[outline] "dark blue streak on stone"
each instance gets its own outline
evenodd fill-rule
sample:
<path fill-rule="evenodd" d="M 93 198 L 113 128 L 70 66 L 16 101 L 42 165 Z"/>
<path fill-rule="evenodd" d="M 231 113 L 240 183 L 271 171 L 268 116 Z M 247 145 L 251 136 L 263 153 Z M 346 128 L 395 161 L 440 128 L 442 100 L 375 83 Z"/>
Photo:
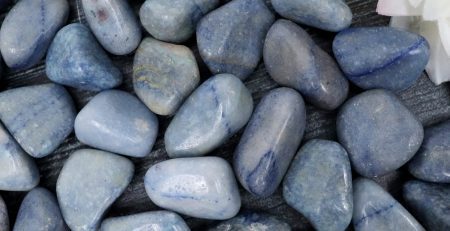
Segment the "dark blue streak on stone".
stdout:
<path fill-rule="evenodd" d="M 9 230 L 9 220 L 7 208 L 4 201 L 2 197 L 0 195 L 0 230 L 5 230 L 5 231 Z"/>
<path fill-rule="evenodd" d="M 268 214 L 263 213 L 251 212 L 243 212 L 235 217 L 228 220 L 222 222 L 213 228 L 209 229 L 209 231 L 291 231 L 291 227 L 284 221 L 280 220 L 275 217 Z"/>

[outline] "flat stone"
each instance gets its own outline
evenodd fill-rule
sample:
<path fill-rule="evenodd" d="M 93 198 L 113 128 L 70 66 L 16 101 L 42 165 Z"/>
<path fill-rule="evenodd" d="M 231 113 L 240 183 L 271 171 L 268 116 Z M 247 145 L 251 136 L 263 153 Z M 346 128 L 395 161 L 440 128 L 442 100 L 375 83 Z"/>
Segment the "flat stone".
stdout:
<path fill-rule="evenodd" d="M 267 231 L 273 230 L 280 231 L 291 231 L 291 227 L 284 221 L 280 220 L 277 218 L 268 214 L 263 213 L 249 212 L 245 212 L 237 216 L 228 220 L 219 223 L 216 227 L 209 229 L 209 231 Z"/>
<path fill-rule="evenodd" d="M 99 91 L 116 87 L 122 83 L 122 74 L 118 68 L 114 65 L 106 53 L 97 42 L 95 38 L 87 27 L 79 23 L 74 23 L 64 27 L 58 32 L 49 49 L 46 60 L 46 73 L 49 79 L 56 83 L 86 90 Z"/>
<path fill-rule="evenodd" d="M 65 163 L 61 171 L 56 184 L 56 188 L 57 196 L 64 219 L 71 230 L 93 231 L 97 229 L 105 212 L 122 193 L 131 181 L 134 173 L 134 166 L 132 162 L 124 157 L 106 152 L 90 149 L 82 149 L 74 152 Z"/>
<path fill-rule="evenodd" d="M 147 156 L 150 152 L 156 139 L 158 131 L 158 121 L 156 116 L 140 101 L 134 96 L 127 92 L 116 90 L 108 90 L 100 93 L 93 98 L 89 102 L 78 114 L 75 121 L 75 129 L 76 137 L 83 143 L 93 147 L 119 154 L 135 157 L 142 157 Z"/>
<path fill-rule="evenodd" d="M 133 69 L 133 82 L 134 90 L 139 98 L 155 113 L 161 115 L 170 115 L 174 114 L 184 100 L 197 86 L 200 80 L 200 75 L 196 60 L 191 50 L 185 46 L 172 44 L 163 42 L 150 38 L 145 38 L 137 50 L 134 58 Z M 166 1 L 158 1 L 162 3 Z"/>
<path fill-rule="evenodd" d="M 144 179 L 145 189 L 151 200 L 159 207 L 170 210 L 193 217 L 206 219 L 223 220 L 233 217 L 237 214 L 241 206 L 241 202 L 237 184 L 232 170 L 227 161 L 218 157 L 196 157 L 194 158 L 180 158 L 163 161 L 152 166 L 147 172 Z"/>
<path fill-rule="evenodd" d="M 336 142 L 325 140 L 314 139 L 306 143 L 299 151 L 293 161 L 284 179 L 283 186 L 283 196 L 288 205 L 289 205 L 301 213 L 309 220 L 316 230 L 345 230 L 351 221 L 353 208 L 352 186 L 352 182 L 350 162 L 344 148 Z"/>
<path fill-rule="evenodd" d="M 140 213 L 127 216 L 108 218 L 103 221 L 101 226 L 100 231 L 120 231 L 139 230 L 146 231 L 144 230 L 155 231 L 190 231 L 189 227 L 181 217 L 175 213 L 168 211 L 152 211 L 150 212 Z"/>
<path fill-rule="evenodd" d="M 43 0 L 39 1 L 33 0 L 22 0 L 17 2 L 4 19 L 0 31 L 0 49 L 5 62 L 11 69 L 26 69 L 39 63 L 44 56 L 52 40 L 56 33 L 66 22 L 69 14 L 69 3 L 65 0 Z"/>
<path fill-rule="evenodd" d="M 264 46 L 264 62 L 267 70 L 274 81 L 283 86 L 291 87 L 299 91 L 305 98 L 309 102 L 320 109 L 333 110 L 342 104 L 347 97 L 349 89 L 349 84 L 336 63 L 329 55 L 316 45 L 309 35 L 300 27 L 291 21 L 280 19 L 273 24 L 267 35 Z"/>
<path fill-rule="evenodd" d="M 9 220 L 7 208 L 4 202 L 4 201 L 0 195 L 0 230 L 5 230 L 5 231 L 9 230 Z"/>
<path fill-rule="evenodd" d="M 305 128 L 306 118 L 305 105 L 301 96 L 295 90 L 288 88 L 278 88 L 271 91 L 261 99 L 252 116 L 243 134 L 234 154 L 234 167 L 236 175 L 238 179 L 246 190 L 257 196 L 264 197 L 270 196 L 277 189 L 291 162 L 301 142 Z"/>
<path fill-rule="evenodd" d="M 389 91 L 378 89 L 364 92 L 348 100 L 342 107 L 337 117 L 337 135 L 340 142 L 347 150 L 354 169 L 360 174 L 367 177 L 372 177 L 384 175 L 401 167 L 412 158 L 419 148 L 422 142 L 424 134 L 423 127 L 421 123 L 413 113 L 409 111 L 397 97 Z"/>
<path fill-rule="evenodd" d="M 197 29 L 197 42 L 199 51 L 202 58 L 212 73 L 227 73 L 235 75 L 243 80 L 249 76 L 257 66 L 261 58 L 264 39 L 269 28 L 272 24 L 275 18 L 271 12 L 267 7 L 263 0 L 234 0 L 207 14 L 199 23 Z"/>
<path fill-rule="evenodd" d="M 30 155 L 34 157 L 39 158 L 49 155 L 59 146 L 72 131 L 76 113 L 73 101 L 64 87 L 54 84 L 43 84 L 41 85 L 27 86 L 4 91 L 0 93 L 0 119 L 22 148 Z"/>
<path fill-rule="evenodd" d="M 228 74 L 219 74 L 207 80 L 192 93 L 180 108 L 167 128 L 165 135 L 165 147 L 168 154 L 171 158 L 191 156 L 199 156 L 204 155 L 221 145 L 244 126 L 248 121 L 253 110 L 253 100 L 249 91 L 241 81 L 235 76 Z"/>
<path fill-rule="evenodd" d="M 429 46 L 425 38 L 419 35 L 390 27 L 362 27 L 360 28 L 350 28 L 339 33 L 335 38 L 333 42 L 333 51 L 338 62 L 341 68 L 349 80 L 358 86 L 364 89 L 369 89 L 382 88 L 394 91 L 399 91 L 408 88 L 414 84 L 421 75 L 429 59 Z"/>

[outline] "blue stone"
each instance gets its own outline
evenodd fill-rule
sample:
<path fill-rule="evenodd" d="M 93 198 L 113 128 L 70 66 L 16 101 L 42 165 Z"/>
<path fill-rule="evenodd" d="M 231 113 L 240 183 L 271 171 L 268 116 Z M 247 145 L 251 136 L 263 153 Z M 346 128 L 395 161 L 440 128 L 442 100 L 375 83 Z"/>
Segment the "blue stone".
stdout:
<path fill-rule="evenodd" d="M 419 35 L 390 27 L 362 27 L 360 28 L 350 28 L 339 33 L 335 38 L 333 42 L 333 51 L 338 62 L 341 68 L 349 80 L 361 88 L 366 89 L 382 88 L 394 91 L 400 91 L 412 86 L 421 75 L 429 59 L 429 46 L 425 38 Z"/>
<path fill-rule="evenodd" d="M 237 214 L 241 206 L 241 202 L 237 184 L 231 167 L 224 159 L 217 157 L 195 157 L 193 158 L 180 158 L 163 161 L 152 166 L 147 172 L 144 179 L 145 189 L 151 200 L 159 207 L 170 210 L 193 217 L 206 219 L 223 220 L 233 217 Z"/>
<path fill-rule="evenodd" d="M 5 231 L 9 230 L 9 220 L 7 208 L 4 201 L 0 195 L 0 230 L 5 230 Z"/>
<path fill-rule="evenodd" d="M 29 192 L 25 197 L 20 207 L 15 223 L 13 231 L 23 231 L 27 230 L 44 231 L 62 231 L 67 230 L 57 201 L 54 195 L 45 188 L 38 187 Z"/>
<path fill-rule="evenodd" d="M 173 115 L 185 99 L 197 86 L 200 80 L 200 75 L 196 60 L 191 50 L 185 46 L 166 43 L 150 38 L 145 38 L 137 50 L 134 58 L 133 69 L 133 82 L 134 90 L 139 98 L 155 113 L 161 115 Z"/>
<path fill-rule="evenodd" d="M 283 196 L 288 205 L 289 205 L 301 213 L 309 220 L 316 230 L 345 230 L 351 221 L 353 208 L 352 185 L 351 168 L 347 153 L 343 147 L 337 143 L 332 141 L 315 139 L 306 143 L 299 151 L 293 161 L 285 177 L 283 184 Z"/>
<path fill-rule="evenodd" d="M 377 89 L 364 92 L 348 100 L 342 107 L 337 117 L 337 135 L 340 142 L 347 150 L 354 169 L 360 174 L 367 177 L 372 177 L 384 175 L 399 168 L 411 159 L 418 150 L 422 142 L 424 134 L 423 127 L 421 123 L 413 113 L 392 93 L 385 90 Z"/>
<path fill-rule="evenodd" d="M 264 62 L 267 70 L 274 81 L 283 86 L 291 87 L 299 91 L 305 98 L 309 102 L 320 109 L 333 110 L 342 104 L 347 97 L 349 89 L 349 84 L 336 63 L 329 55 L 316 45 L 309 35 L 300 27 L 291 21 L 280 19 L 274 23 L 268 32 L 264 46 Z"/>
<path fill-rule="evenodd" d="M 46 60 L 46 73 L 49 79 L 57 83 L 86 90 L 99 91 L 116 87 L 122 83 L 122 74 L 118 68 L 114 65 L 105 52 L 98 43 L 88 28 L 82 24 L 78 23 L 74 23 L 64 27 L 58 32 L 49 49 Z"/>
<path fill-rule="evenodd" d="M 152 211 L 143 213 L 120 217 L 108 218 L 103 221 L 101 226 L 100 231 L 126 231 L 133 230 L 140 231 L 138 230 L 147 231 L 145 230 L 153 231 L 190 231 L 189 227 L 181 217 L 175 213 L 168 211 Z"/>
<path fill-rule="evenodd" d="M 353 220 L 352 220 L 355 231 L 371 231 L 375 230 L 392 231 L 404 230 L 413 231 L 426 231 L 408 211 L 387 192 L 376 183 L 374 181 L 364 178 L 359 178 L 353 181 L 353 185 L 354 189 L 353 194 L 354 199 Z"/>
<path fill-rule="evenodd" d="M 140 43 L 142 34 L 140 25 L 136 15 L 127 0 L 81 0 L 83 10 L 90 28 L 101 45 L 109 52 L 115 55 L 125 55 L 134 51 Z"/>
<path fill-rule="evenodd" d="M 263 213 L 249 212 L 245 212 L 231 219 L 224 221 L 220 223 L 215 227 L 208 231 L 291 231 L 291 227 L 284 221 L 280 220 L 273 216 Z"/>
<path fill-rule="evenodd" d="M 72 131 L 76 113 L 73 101 L 64 87 L 54 84 L 44 84 L 38 85 L 23 87 L 0 92 L 0 119 L 9 131 L 24 150 L 33 157 L 40 158 L 51 154 L 65 139 Z"/>
<path fill-rule="evenodd" d="M 9 12 L 4 20 L 0 30 L 0 48 L 4 61 L 10 68 L 17 69 L 26 69 L 39 63 L 44 56 L 53 38 L 58 30 L 63 26 L 67 19 L 69 14 L 69 3 L 65 0 L 20 0 Z"/>
<path fill-rule="evenodd" d="M 245 125 L 248 121 L 253 110 L 253 100 L 249 91 L 241 81 L 235 76 L 228 74 L 219 74 L 207 80 L 194 91 L 183 104 L 167 128 L 165 135 L 165 147 L 168 154 L 171 158 L 180 157 L 204 155 L 221 145 Z"/>
<path fill-rule="evenodd" d="M 93 231 L 97 229 L 105 212 L 111 205 L 122 193 L 131 181 L 134 173 L 134 166 L 132 162 L 124 157 L 106 152 L 90 149 L 82 149 L 74 152 L 65 163 L 61 171 L 57 181 L 56 188 L 57 196 L 64 219 L 71 230 Z"/>
<path fill-rule="evenodd" d="M 269 28 L 272 24 L 274 20 L 274 16 L 265 4 L 263 0 L 234 0 L 207 14 L 199 23 L 197 29 L 197 43 L 200 54 L 212 73 L 230 73 L 242 79 L 247 78 L 257 66 L 262 55 L 262 50 L 265 36 Z"/>
<path fill-rule="evenodd" d="M 219 5 L 219 0 L 167 0 L 163 1 L 157 0 L 148 0 L 141 6 L 139 15 L 141 22 L 144 28 L 156 39 L 169 42 L 180 43 L 185 41 L 190 38 L 195 31 L 198 21 L 205 15 Z"/>
<path fill-rule="evenodd" d="M 238 179 L 246 190 L 257 196 L 263 197 L 267 197 L 274 193 L 286 172 L 293 157 L 299 146 L 302 139 L 305 128 L 306 118 L 305 106 L 302 97 L 296 91 L 289 88 L 278 88 L 271 91 L 261 99 L 247 126 L 235 151 L 234 158 L 234 167 L 236 175 Z"/>

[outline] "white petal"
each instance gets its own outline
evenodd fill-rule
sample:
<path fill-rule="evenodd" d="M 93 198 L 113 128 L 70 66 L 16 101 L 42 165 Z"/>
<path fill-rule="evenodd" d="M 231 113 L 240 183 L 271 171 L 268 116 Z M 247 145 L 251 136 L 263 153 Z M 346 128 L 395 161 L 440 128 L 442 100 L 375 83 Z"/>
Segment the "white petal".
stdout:
<path fill-rule="evenodd" d="M 440 38 L 443 46 L 444 47 L 447 54 L 450 55 L 450 18 L 446 18 L 448 19 L 442 19 L 438 21 L 438 26 Z"/>
<path fill-rule="evenodd" d="M 445 18 L 449 16 L 450 16 L 450 1 L 448 0 L 426 0 L 423 7 L 423 11 L 422 15 L 424 20 L 428 21 L 432 21 L 437 20 L 441 18 Z"/>
<path fill-rule="evenodd" d="M 413 32 L 418 33 L 420 32 L 421 18 L 422 17 L 416 16 L 394 16 L 396 17 L 391 17 L 390 24 L 391 27 L 393 27 L 409 31 Z"/>
<path fill-rule="evenodd" d="M 416 8 L 411 5 L 409 1 L 410 0 L 379 0 L 378 2 L 377 9 L 377 13 L 382 15 L 393 16 L 420 16 L 422 12 L 422 10 L 420 7 Z"/>
<path fill-rule="evenodd" d="M 419 7 L 419 5 L 424 1 L 422 0 L 409 0 L 409 3 L 415 8 Z"/>

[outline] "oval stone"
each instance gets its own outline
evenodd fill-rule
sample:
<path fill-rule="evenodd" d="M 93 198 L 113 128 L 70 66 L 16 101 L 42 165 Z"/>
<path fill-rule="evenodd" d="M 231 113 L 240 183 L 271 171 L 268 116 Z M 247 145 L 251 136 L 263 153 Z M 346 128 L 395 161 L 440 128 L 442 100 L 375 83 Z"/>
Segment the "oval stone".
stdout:
<path fill-rule="evenodd" d="M 0 230 L 5 230 L 5 231 L 9 230 L 9 220 L 7 208 L 2 197 L 0 195 Z"/>
<path fill-rule="evenodd" d="M 175 213 L 168 211 L 152 211 L 143 213 L 119 217 L 108 218 L 103 221 L 101 226 L 100 231 L 127 231 L 131 230 L 140 231 L 147 231 L 145 230 L 154 231 L 190 231 L 189 227 L 181 217 Z"/>
<path fill-rule="evenodd" d="M 270 230 L 277 231 L 291 231 L 291 227 L 286 222 L 279 219 L 273 216 L 263 213 L 249 212 L 245 212 L 231 219 L 224 221 L 220 223 L 215 227 L 207 231 L 272 231 Z"/>

